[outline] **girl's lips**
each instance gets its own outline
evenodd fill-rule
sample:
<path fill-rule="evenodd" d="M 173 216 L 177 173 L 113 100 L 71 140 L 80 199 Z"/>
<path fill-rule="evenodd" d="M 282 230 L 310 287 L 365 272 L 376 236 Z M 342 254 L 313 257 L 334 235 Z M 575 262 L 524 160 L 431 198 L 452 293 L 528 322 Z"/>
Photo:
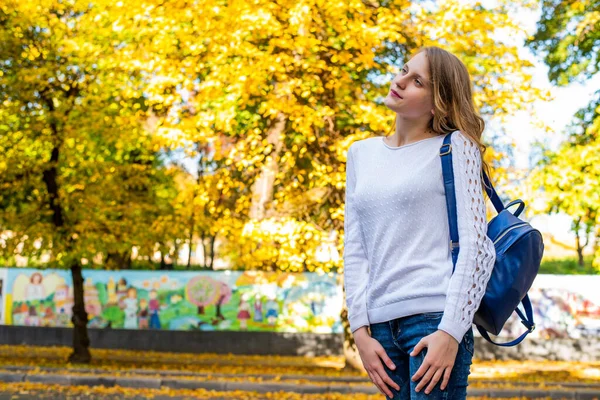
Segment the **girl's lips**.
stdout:
<path fill-rule="evenodd" d="M 391 92 L 394 96 L 399 98 L 402 99 L 402 98 L 398 93 L 393 90 L 391 90 Z"/>

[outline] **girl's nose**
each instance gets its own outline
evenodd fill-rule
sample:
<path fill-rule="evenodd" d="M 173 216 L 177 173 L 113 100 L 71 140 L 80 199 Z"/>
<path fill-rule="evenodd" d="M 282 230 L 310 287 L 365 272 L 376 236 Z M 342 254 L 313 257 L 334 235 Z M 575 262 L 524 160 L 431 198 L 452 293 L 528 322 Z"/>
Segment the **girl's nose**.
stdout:
<path fill-rule="evenodd" d="M 405 83 L 403 79 L 401 78 L 399 78 L 395 83 L 395 87 L 404 90 L 405 86 Z"/>

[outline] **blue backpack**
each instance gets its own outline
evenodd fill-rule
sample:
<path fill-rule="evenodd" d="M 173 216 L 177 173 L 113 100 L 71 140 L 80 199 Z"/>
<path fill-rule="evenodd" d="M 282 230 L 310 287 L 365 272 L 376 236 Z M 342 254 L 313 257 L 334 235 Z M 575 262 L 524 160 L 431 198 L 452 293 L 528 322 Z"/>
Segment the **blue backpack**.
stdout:
<path fill-rule="evenodd" d="M 484 295 L 473 321 L 482 337 L 495 345 L 504 346 L 513 346 L 519 344 L 535 327 L 531 303 L 527 294 L 539 270 L 544 248 L 542 234 L 528 223 L 518 218 L 525 206 L 523 200 L 517 199 L 504 206 L 484 171 L 484 181 L 486 185 L 486 192 L 490 198 L 498 214 L 488 223 L 487 236 L 493 241 L 496 252 L 495 264 Z M 450 231 L 453 267 L 453 274 L 455 268 L 459 250 L 459 243 L 454 178 L 452 164 L 451 132 L 445 136 L 443 144 L 440 149 Z M 508 343 L 495 343 L 488 334 L 498 335 L 506 322 L 515 310 L 527 330 L 518 338 Z M 507 209 L 516 204 L 520 204 L 514 214 Z M 517 307 L 522 302 L 526 315 Z"/>

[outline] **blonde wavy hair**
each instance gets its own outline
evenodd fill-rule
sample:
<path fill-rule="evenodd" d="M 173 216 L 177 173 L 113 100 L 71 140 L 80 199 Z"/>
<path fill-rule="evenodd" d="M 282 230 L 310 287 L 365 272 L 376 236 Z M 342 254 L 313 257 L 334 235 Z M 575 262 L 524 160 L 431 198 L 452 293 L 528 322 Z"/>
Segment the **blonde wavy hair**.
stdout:
<path fill-rule="evenodd" d="M 483 177 L 483 170 L 492 182 L 490 168 L 484 157 L 487 147 L 481 140 L 482 134 L 485 128 L 485 123 L 475 109 L 472 92 L 472 82 L 468 70 L 462 61 L 452 53 L 435 46 L 428 46 L 420 49 L 415 55 L 425 51 L 428 61 L 434 108 L 434 114 L 428 124 L 429 131 L 441 135 L 445 135 L 453 131 L 458 130 L 477 144 L 481 153 L 482 167 L 480 174 L 483 192 L 485 193 L 485 183 Z M 390 133 L 395 132 L 396 124 L 395 117 Z"/>

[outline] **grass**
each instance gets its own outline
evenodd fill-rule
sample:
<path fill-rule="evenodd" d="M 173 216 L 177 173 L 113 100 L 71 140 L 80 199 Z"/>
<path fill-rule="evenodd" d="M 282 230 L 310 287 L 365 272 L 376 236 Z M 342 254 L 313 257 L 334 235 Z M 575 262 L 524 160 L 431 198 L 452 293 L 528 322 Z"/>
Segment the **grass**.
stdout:
<path fill-rule="evenodd" d="M 592 265 L 593 255 L 584 256 L 584 266 L 580 266 L 576 257 L 572 257 L 557 259 L 543 259 L 542 264 L 541 262 L 539 273 L 542 274 L 554 274 L 577 275 L 600 275 L 600 269 L 594 268 Z"/>

